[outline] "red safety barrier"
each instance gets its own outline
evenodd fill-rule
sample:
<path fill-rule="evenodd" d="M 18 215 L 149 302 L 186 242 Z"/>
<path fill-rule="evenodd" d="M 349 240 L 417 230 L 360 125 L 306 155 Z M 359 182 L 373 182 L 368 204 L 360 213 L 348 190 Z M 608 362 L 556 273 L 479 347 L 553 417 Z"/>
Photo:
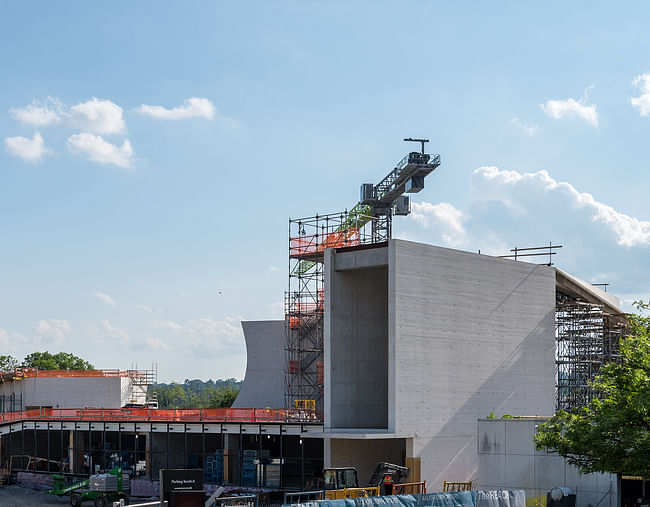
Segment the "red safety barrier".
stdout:
<path fill-rule="evenodd" d="M 321 414 L 316 411 L 301 409 L 255 409 L 233 408 L 195 409 L 157 409 L 135 408 L 111 409 L 92 408 L 76 409 L 62 409 L 42 408 L 15 412 L 0 413 L 0 424 L 30 420 L 43 420 L 58 421 L 67 420 L 105 422 L 114 421 L 134 421 L 153 422 L 157 421 L 174 422 L 224 422 L 247 423 L 280 422 L 322 422 Z"/>

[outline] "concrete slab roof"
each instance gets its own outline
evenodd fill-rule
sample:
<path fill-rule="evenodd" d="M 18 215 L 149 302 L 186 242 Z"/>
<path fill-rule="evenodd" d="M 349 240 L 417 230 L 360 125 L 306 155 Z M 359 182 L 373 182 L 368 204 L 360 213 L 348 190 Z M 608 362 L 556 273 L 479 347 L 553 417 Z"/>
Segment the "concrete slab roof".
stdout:
<path fill-rule="evenodd" d="M 556 268 L 556 286 L 558 290 L 570 296 L 578 298 L 593 304 L 599 304 L 603 306 L 608 313 L 621 313 L 619 298 L 598 288 L 593 285 Z"/>

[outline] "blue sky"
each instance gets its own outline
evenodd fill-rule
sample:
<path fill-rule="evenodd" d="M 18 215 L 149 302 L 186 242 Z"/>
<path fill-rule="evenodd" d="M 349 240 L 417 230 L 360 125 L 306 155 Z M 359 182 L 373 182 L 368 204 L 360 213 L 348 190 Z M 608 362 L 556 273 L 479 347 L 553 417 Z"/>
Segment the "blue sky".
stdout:
<path fill-rule="evenodd" d="M 282 318 L 282 298 L 287 286 L 287 218 L 342 210 L 355 205 L 361 182 L 378 182 L 410 148 L 401 138 L 427 136 L 429 151 L 441 154 L 443 165 L 427 179 L 427 188 L 415 196 L 413 214 L 395 220 L 395 236 L 473 251 L 504 255 L 510 247 L 562 243 L 556 265 L 590 282 L 607 282 L 629 310 L 632 300 L 650 297 L 649 265 L 650 239 L 648 136 L 650 132 L 650 40 L 647 5 L 612 6 L 608 3 L 438 2 L 117 2 L 2 2 L 0 16 L 0 352 L 20 357 L 35 350 L 73 351 L 102 368 L 146 367 L 158 362 L 160 379 L 244 377 L 245 351 L 239 320 Z"/>

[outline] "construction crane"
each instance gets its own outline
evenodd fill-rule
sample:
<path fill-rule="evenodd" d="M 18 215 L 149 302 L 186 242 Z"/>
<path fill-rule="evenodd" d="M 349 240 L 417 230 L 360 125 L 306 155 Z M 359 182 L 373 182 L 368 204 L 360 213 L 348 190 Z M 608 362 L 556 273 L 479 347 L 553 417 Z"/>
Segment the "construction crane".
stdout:
<path fill-rule="evenodd" d="M 369 206 L 372 219 L 372 232 L 373 242 L 386 241 L 392 236 L 392 215 L 407 216 L 411 210 L 409 197 L 403 194 L 408 193 L 417 193 L 424 189 L 424 178 L 442 164 L 440 155 L 425 154 L 424 145 L 430 140 L 410 137 L 403 140 L 407 142 L 417 142 L 421 144 L 421 152 L 410 152 L 396 165 L 394 169 L 377 184 L 365 183 L 361 185 L 360 205 Z"/>
<path fill-rule="evenodd" d="M 343 233 L 355 229 L 360 229 L 372 221 L 372 242 L 376 243 L 389 240 L 392 233 L 392 219 L 393 215 L 406 216 L 411 213 L 410 198 L 404 193 L 419 193 L 424 187 L 424 178 L 442 164 L 440 154 L 425 154 L 424 146 L 428 139 L 404 137 L 404 142 L 417 142 L 421 144 L 421 152 L 410 152 L 396 165 L 394 169 L 377 184 L 365 183 L 361 185 L 360 194 L 360 200 L 347 214 L 347 218 L 335 231 Z M 310 260 L 303 260 L 294 267 L 294 274 L 301 275 L 310 270 L 317 262 Z"/>

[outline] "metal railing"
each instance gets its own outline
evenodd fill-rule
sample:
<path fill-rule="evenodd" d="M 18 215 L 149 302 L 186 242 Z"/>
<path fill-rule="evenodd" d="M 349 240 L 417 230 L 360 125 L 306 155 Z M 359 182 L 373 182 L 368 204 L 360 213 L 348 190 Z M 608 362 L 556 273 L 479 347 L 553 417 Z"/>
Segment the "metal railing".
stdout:
<path fill-rule="evenodd" d="M 14 412 L 8 412 L 0 414 L 0 424 L 33 420 L 56 421 L 94 421 L 98 422 L 125 421 L 160 422 L 237 422 L 260 423 L 318 423 L 322 421 L 322 414 L 316 411 L 304 409 L 255 409 L 233 408 L 199 409 L 148 409 L 144 408 L 98 409 L 91 408 L 81 409 L 62 409 L 40 408 Z"/>

